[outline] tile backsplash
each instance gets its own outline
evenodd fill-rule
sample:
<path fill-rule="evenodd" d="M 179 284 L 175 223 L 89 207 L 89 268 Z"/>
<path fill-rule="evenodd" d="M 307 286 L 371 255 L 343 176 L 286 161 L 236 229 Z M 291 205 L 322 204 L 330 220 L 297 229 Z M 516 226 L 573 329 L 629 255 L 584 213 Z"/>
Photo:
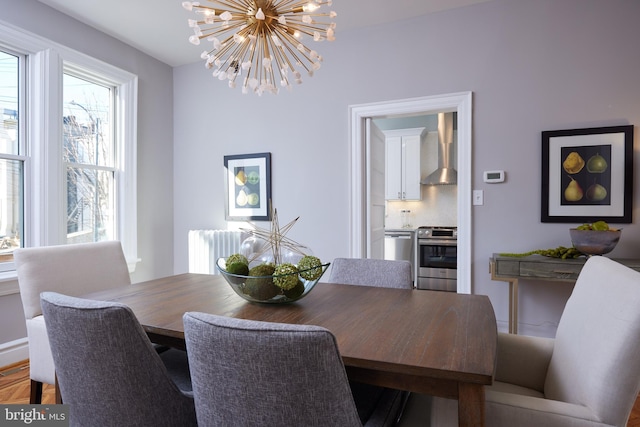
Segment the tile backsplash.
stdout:
<path fill-rule="evenodd" d="M 420 226 L 457 226 L 457 185 L 443 185 L 439 186 L 422 186 L 422 200 L 416 201 L 386 201 L 385 229 L 398 229 L 403 227 L 403 219 L 402 210 L 410 211 L 406 216 L 411 228 L 416 228 Z"/>

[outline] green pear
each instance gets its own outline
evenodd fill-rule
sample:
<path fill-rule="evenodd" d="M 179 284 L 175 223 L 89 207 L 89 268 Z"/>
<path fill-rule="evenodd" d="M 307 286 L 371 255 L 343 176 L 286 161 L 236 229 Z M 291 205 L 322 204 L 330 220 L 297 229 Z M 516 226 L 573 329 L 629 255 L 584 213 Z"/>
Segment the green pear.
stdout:
<path fill-rule="evenodd" d="M 587 168 L 588 172 L 593 173 L 601 173 L 605 172 L 608 166 L 607 162 L 604 157 L 603 157 L 598 153 L 590 158 L 587 164 Z"/>
<path fill-rule="evenodd" d="M 581 200 L 583 196 L 583 191 L 582 189 L 576 180 L 572 178 L 571 181 L 566 188 L 564 192 L 564 196 L 567 201 L 571 202 L 575 202 Z"/>

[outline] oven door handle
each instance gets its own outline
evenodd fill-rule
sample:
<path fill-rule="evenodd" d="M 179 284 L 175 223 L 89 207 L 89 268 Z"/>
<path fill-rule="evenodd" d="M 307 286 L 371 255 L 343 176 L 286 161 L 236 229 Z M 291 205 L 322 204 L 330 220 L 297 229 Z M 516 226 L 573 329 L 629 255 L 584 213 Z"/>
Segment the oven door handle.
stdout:
<path fill-rule="evenodd" d="M 419 245 L 430 246 L 457 246 L 457 241 L 453 240 L 439 240 L 423 239 L 419 239 L 418 242 Z"/>

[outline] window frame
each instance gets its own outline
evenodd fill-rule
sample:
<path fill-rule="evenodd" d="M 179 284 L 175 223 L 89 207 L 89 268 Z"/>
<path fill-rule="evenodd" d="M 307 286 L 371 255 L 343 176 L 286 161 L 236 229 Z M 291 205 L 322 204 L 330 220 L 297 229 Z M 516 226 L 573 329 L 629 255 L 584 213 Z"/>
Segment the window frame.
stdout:
<path fill-rule="evenodd" d="M 137 111 L 138 76 L 46 39 L 0 20 L 0 46 L 10 51 L 26 55 L 26 106 L 22 122 L 23 129 L 24 177 L 24 234 L 21 238 L 23 247 L 32 247 L 64 244 L 66 240 L 66 171 L 62 156 L 63 134 L 62 124 L 63 118 L 62 92 L 63 72 L 79 73 L 104 82 L 115 87 L 114 127 L 117 155 L 117 195 L 116 208 L 118 219 L 116 229 L 117 239 L 121 241 L 130 272 L 134 271 L 139 260 L 137 254 Z M 8 271 L 0 273 L 0 281 L 15 279 L 15 266 Z M 0 284 L 0 295 L 6 293 L 2 289 Z"/>
<path fill-rule="evenodd" d="M 22 199 L 22 204 L 20 208 L 24 218 L 24 201 L 26 197 L 24 178 L 26 174 L 26 164 L 28 157 L 27 153 L 26 132 L 26 120 L 18 120 L 18 139 L 17 154 L 4 153 L 0 154 L 0 160 L 20 161 L 22 165 L 21 187 Z M 26 117 L 26 91 L 24 82 L 27 74 L 27 55 L 14 49 L 0 45 L 0 48 L 6 53 L 18 57 L 18 98 L 23 102 L 18 102 L 17 109 L 18 117 Z M 5 273 L 15 270 L 14 262 L 11 261 L 7 262 L 0 262 L 0 278 Z M 25 226 L 23 217 L 23 222 L 21 225 L 21 237 L 24 233 Z"/>
<path fill-rule="evenodd" d="M 122 167 L 121 162 L 125 157 L 120 155 L 122 148 L 121 141 L 118 136 L 118 126 L 122 125 L 118 118 L 119 105 L 117 100 L 120 89 L 120 84 L 110 79 L 99 73 L 85 71 L 65 63 L 63 69 L 63 75 L 72 76 L 92 84 L 100 85 L 107 88 L 112 91 L 110 96 L 112 105 L 111 104 L 108 123 L 109 130 L 108 134 L 114 136 L 109 138 L 108 143 L 113 142 L 113 149 L 111 158 L 109 164 L 91 164 L 80 162 L 75 162 L 63 161 L 63 172 L 67 178 L 65 180 L 66 184 L 64 193 L 65 201 L 64 205 L 65 209 L 65 238 L 68 243 L 68 192 L 69 186 L 67 181 L 69 168 L 73 168 L 79 170 L 90 170 L 96 173 L 105 172 L 113 173 L 113 190 L 116 196 L 122 191 L 121 181 L 124 179 L 122 172 Z M 120 200 L 116 197 L 113 201 L 114 212 L 113 212 L 116 222 L 112 231 L 115 236 L 120 236 L 120 230 L 117 229 L 121 215 L 117 208 L 121 205 Z M 63 79 L 63 92 L 64 90 L 64 77 Z"/>

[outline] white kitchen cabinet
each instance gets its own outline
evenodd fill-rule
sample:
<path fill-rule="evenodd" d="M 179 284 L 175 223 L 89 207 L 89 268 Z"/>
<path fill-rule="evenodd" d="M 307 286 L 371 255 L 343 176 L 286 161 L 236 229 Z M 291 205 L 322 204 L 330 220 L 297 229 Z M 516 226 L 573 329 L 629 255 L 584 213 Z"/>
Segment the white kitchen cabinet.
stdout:
<path fill-rule="evenodd" d="M 386 148 L 385 163 L 385 198 L 388 200 L 421 200 L 421 186 L 420 182 L 421 176 L 420 160 L 421 156 L 421 146 L 422 138 L 425 132 L 425 128 L 408 129 L 384 131 Z"/>

